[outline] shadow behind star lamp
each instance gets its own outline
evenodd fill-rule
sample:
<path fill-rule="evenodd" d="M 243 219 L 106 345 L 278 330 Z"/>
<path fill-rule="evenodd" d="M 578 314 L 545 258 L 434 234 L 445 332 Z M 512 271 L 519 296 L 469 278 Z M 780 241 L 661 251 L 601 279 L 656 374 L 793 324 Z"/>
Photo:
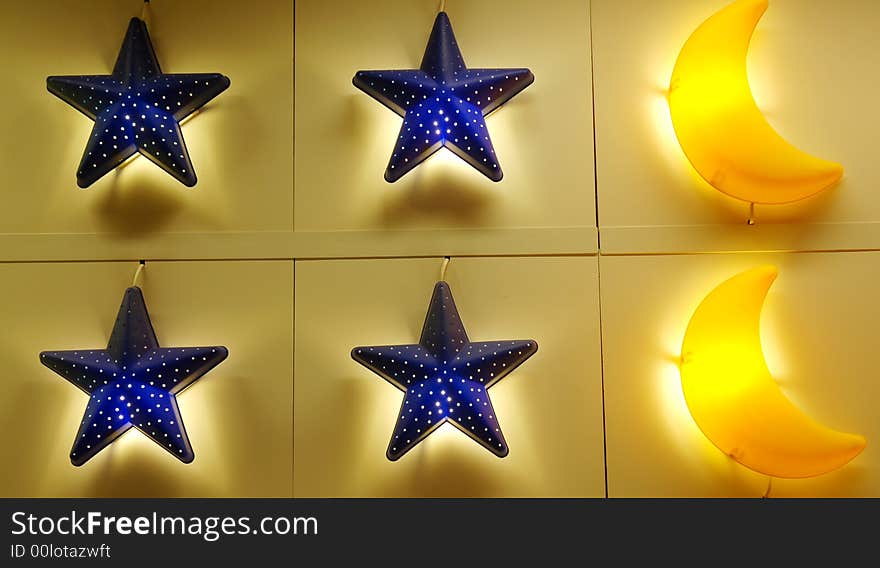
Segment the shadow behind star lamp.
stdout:
<path fill-rule="evenodd" d="M 184 463 L 193 462 L 194 453 L 182 421 L 176 398 L 178 394 L 225 359 L 229 352 L 223 346 L 166 348 L 159 346 L 140 288 L 136 286 L 139 268 L 132 286 L 126 290 L 106 349 L 84 349 L 64 351 L 45 351 L 40 354 L 40 362 L 90 396 L 69 457 L 73 465 L 81 466 L 133 426 Z"/>
<path fill-rule="evenodd" d="M 95 122 L 77 172 L 77 183 L 82 189 L 87 187 L 137 153 L 146 157 L 186 186 L 193 187 L 197 180 L 181 131 L 180 123 L 231 85 L 229 78 L 219 73 L 197 74 L 164 74 L 160 67 L 144 21 L 132 17 L 111 75 L 51 76 L 47 78 L 47 89 Z"/>
<path fill-rule="evenodd" d="M 466 67 L 446 12 L 441 10 L 437 16 L 419 69 L 405 70 L 358 70 L 353 79 L 353 84 L 403 118 L 403 123 L 384 177 L 389 182 L 395 182 L 444 146 L 494 182 L 501 181 L 503 174 L 494 150 L 484 118 L 531 84 L 535 77 L 529 69 L 470 69 Z"/>

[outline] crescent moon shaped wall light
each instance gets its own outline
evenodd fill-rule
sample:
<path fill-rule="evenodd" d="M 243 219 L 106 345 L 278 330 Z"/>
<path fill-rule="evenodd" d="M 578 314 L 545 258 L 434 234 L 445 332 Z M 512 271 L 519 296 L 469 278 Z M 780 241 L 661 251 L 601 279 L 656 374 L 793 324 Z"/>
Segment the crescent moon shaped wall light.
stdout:
<path fill-rule="evenodd" d="M 49 91 L 75 108 L 95 122 L 77 173 L 77 183 L 82 189 L 87 187 L 137 153 L 146 157 L 186 186 L 193 187 L 198 182 L 179 126 L 182 121 L 230 86 L 230 80 L 222 74 L 164 74 L 161 70 L 144 21 L 132 17 L 111 75 L 51 76 L 46 79 Z"/>
<path fill-rule="evenodd" d="M 687 40 L 680 52 L 673 71 L 668 96 L 671 119 L 679 144 L 696 171 L 713 187 L 730 196 L 750 203 L 778 204 L 796 201 L 809 197 L 836 183 L 843 174 L 842 165 L 810 156 L 791 145 L 778 134 L 766 120 L 755 103 L 748 82 L 746 58 L 752 33 L 768 5 L 767 0 L 737 0 L 702 23 Z"/>
<path fill-rule="evenodd" d="M 487 390 L 538 351 L 535 340 L 506 340 L 475 342 L 469 340 L 447 283 L 439 280 L 435 286 L 418 344 L 404 345 L 356 347 L 350 353 L 354 359 L 405 393 L 386 454 L 389 460 L 396 461 L 444 423 L 449 422 L 499 458 L 508 455 L 508 447 Z"/>
<path fill-rule="evenodd" d="M 223 346 L 168 348 L 159 346 L 140 287 L 126 289 L 108 345 L 106 349 L 41 352 L 41 363 L 81 389 L 90 397 L 70 454 L 71 463 L 81 466 L 133 426 L 184 463 L 193 462 L 194 454 L 181 418 L 176 398 L 179 393 L 226 358 L 229 352 Z"/>
<path fill-rule="evenodd" d="M 353 78 L 354 85 L 405 119 L 384 176 L 387 182 L 395 182 L 444 146 L 493 181 L 500 181 L 503 175 L 492 144 L 484 118 L 531 84 L 535 78 L 529 69 L 470 69 L 466 67 L 447 15 L 443 10 L 437 15 L 419 70 L 358 71 Z"/>
<path fill-rule="evenodd" d="M 759 333 L 761 310 L 767 293 L 778 272 L 773 266 L 765 266 L 743 272 L 722 283 L 705 297 L 691 318 L 683 340 L 680 368 L 682 387 L 688 408 L 694 420 L 705 436 L 722 451 L 747 468 L 772 477 L 787 478 L 802 478 L 820 475 L 841 467 L 860 453 L 867 443 L 862 436 L 834 431 L 815 421 L 791 403 L 784 395 L 769 372 L 762 351 Z"/>

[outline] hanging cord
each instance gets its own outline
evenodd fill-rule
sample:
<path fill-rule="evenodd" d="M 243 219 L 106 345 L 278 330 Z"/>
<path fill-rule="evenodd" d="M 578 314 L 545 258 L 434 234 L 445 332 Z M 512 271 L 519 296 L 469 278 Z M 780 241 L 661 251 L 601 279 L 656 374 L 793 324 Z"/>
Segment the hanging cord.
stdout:
<path fill-rule="evenodd" d="M 137 268 L 134 274 L 132 281 L 132 287 L 137 287 L 140 278 L 145 268 L 145 260 L 140 260 Z"/>
<path fill-rule="evenodd" d="M 446 2 L 446 0 L 440 0 L 439 8 L 439 12 L 445 12 Z"/>
<path fill-rule="evenodd" d="M 148 21 L 149 15 L 150 4 L 150 0 L 144 0 L 140 19 L 146 22 Z"/>
<path fill-rule="evenodd" d="M 762 498 L 769 498 L 772 488 L 772 477 L 768 477 L 768 482 L 766 490 L 762 496 Z"/>
<path fill-rule="evenodd" d="M 756 224 L 755 215 L 755 204 L 754 202 L 750 202 L 749 207 L 749 215 L 747 220 L 747 224 L 750 225 L 754 225 Z"/>
<path fill-rule="evenodd" d="M 443 258 L 440 270 L 440 276 L 439 281 L 445 281 L 446 274 L 449 262 L 450 262 L 451 258 L 447 256 Z"/>

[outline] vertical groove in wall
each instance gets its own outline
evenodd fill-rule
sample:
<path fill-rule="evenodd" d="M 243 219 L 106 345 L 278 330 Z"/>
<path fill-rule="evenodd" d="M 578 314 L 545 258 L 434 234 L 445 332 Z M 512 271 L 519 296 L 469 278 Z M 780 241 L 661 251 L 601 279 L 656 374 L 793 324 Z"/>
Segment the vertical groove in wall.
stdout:
<path fill-rule="evenodd" d="M 602 418 L 603 452 L 605 496 L 607 499 L 609 495 L 608 470 L 607 439 L 605 392 L 604 334 L 602 308 L 601 262 L 601 256 L 597 255 L 596 259 L 597 265 L 597 306 L 599 329 L 599 347 L 600 377 L 602 404 Z"/>
<path fill-rule="evenodd" d="M 590 58 L 591 106 L 591 117 L 593 152 L 594 194 L 594 201 L 595 223 L 597 230 L 598 253 L 601 253 L 601 234 L 599 230 L 599 203 L 597 166 L 597 147 L 596 124 L 596 110 L 595 99 L 596 97 L 594 65 L 593 39 L 592 16 L 592 0 L 588 0 L 588 10 Z"/>
<path fill-rule="evenodd" d="M 296 207 L 295 199 L 296 189 L 295 191 L 296 181 L 295 175 L 296 169 L 296 164 L 295 160 L 296 152 L 296 17 L 297 1 L 293 0 L 292 27 L 293 31 L 292 46 L 292 66 L 293 70 L 292 79 L 292 146 L 293 154 L 291 158 L 291 171 L 292 175 L 291 179 L 292 187 L 291 231 L 296 231 L 295 211 Z"/>
<path fill-rule="evenodd" d="M 296 260 L 291 258 L 292 284 L 292 316 L 291 325 L 292 329 L 291 368 L 291 470 L 291 497 L 296 497 L 295 484 L 295 425 L 296 421 L 295 414 L 295 390 L 296 330 Z M 291 230 L 296 231 L 295 211 L 296 207 L 295 197 L 296 191 L 296 180 L 295 176 L 296 168 L 296 42 L 296 23 L 297 1 L 293 0 L 292 26 L 293 31 L 292 46 L 292 64 L 293 68 L 292 83 L 292 103 L 293 109 L 292 142 L 293 155 L 291 162 L 292 175 L 291 180 L 292 185 Z"/>
<path fill-rule="evenodd" d="M 290 302 L 293 307 L 291 311 L 290 330 L 293 344 L 290 349 L 290 497 L 296 497 L 296 482 L 294 476 L 296 461 L 296 453 L 293 451 L 296 446 L 296 331 L 296 260 L 290 260 L 290 268 L 291 288 L 290 292 L 293 297 Z"/>
<path fill-rule="evenodd" d="M 602 410 L 603 459 L 604 473 L 604 484 L 605 498 L 609 497 L 608 476 L 607 438 L 606 425 L 605 389 L 605 376 L 604 349 L 602 315 L 601 260 L 601 233 L 599 229 L 599 209 L 597 149 L 595 101 L 596 97 L 594 63 L 592 15 L 592 1 L 588 0 L 589 41 L 590 51 L 591 109 L 593 146 L 594 192 L 595 222 L 596 222 L 598 247 L 596 260 L 597 264 L 597 305 L 599 325 L 600 357 L 600 374 Z"/>

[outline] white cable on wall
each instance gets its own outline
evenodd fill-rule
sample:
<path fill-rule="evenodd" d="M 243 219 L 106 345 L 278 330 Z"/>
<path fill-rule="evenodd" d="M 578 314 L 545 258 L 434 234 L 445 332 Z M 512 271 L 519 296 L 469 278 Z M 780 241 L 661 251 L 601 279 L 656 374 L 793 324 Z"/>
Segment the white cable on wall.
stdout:
<path fill-rule="evenodd" d="M 448 265 L 451 259 L 448 256 L 443 258 L 443 260 L 441 264 L 439 281 L 445 281 L 446 272 L 447 272 Z"/>
<path fill-rule="evenodd" d="M 138 266 L 135 272 L 132 281 L 132 287 L 137 287 L 140 278 L 145 267 L 145 260 L 140 260 Z"/>

